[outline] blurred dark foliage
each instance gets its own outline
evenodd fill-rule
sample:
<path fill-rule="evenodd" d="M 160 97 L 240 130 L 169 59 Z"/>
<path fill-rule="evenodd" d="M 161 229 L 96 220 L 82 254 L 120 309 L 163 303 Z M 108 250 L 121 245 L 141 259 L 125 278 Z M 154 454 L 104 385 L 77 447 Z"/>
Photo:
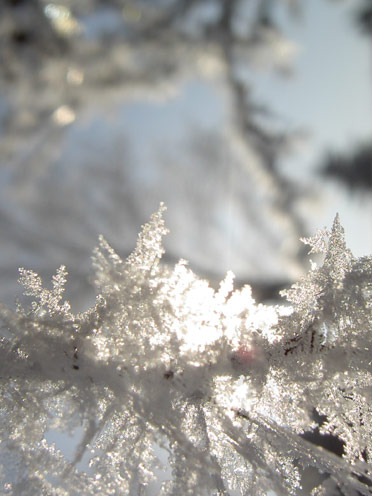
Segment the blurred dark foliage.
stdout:
<path fill-rule="evenodd" d="M 357 21 L 359 25 L 365 34 L 372 36 L 372 1 L 370 0 L 365 0 L 363 6 L 360 10 L 357 17 Z"/>
<path fill-rule="evenodd" d="M 368 191 L 372 189 L 372 143 L 368 143 L 362 145 L 355 150 L 345 154 L 333 152 L 329 153 L 322 169 L 322 174 L 327 177 L 338 180 L 352 190 Z"/>
<path fill-rule="evenodd" d="M 321 174 L 326 177 L 336 180 L 354 192 L 366 192 L 372 190 L 372 142 L 360 144 L 358 147 L 345 153 L 331 151 L 324 160 L 321 169 Z M 363 4 L 358 11 L 356 17 L 356 22 L 362 32 L 368 36 L 372 36 L 372 0 L 364 0 Z"/>

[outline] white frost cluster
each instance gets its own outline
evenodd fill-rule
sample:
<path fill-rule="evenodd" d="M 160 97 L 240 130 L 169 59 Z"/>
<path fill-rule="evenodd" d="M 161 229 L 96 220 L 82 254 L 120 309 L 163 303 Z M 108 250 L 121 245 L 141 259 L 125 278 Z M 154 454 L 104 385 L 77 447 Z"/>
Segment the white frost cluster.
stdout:
<path fill-rule="evenodd" d="M 277 495 L 372 495 L 371 437 L 372 363 L 372 258 L 355 259 L 345 247 L 343 232 L 337 217 L 331 233 L 325 232 L 307 241 L 314 249 L 324 251 L 324 265 L 313 268 L 305 278 L 285 293 L 292 308 L 256 305 L 249 287 L 233 290 L 233 275 L 229 272 L 217 292 L 192 272 L 182 260 L 171 270 L 160 265 L 163 235 L 167 233 L 162 217 L 163 205 L 141 232 L 135 252 L 124 262 L 102 237 L 93 257 L 98 295 L 96 305 L 85 313 L 74 315 L 68 302 L 62 301 L 66 272 L 62 266 L 48 291 L 34 272 L 21 269 L 21 283 L 35 300 L 29 309 L 0 307 L 3 329 L 0 350 L 1 494 L 28 495 L 140 495 L 157 493 L 164 495 L 267 495 L 272 491 Z M 84 431 L 72 457 L 68 457 L 47 440 L 50 430 L 73 432 L 79 425 Z M 337 440 L 341 451 L 338 455 L 320 446 L 325 438 Z M 163 468 L 160 453 L 166 452 L 169 458 Z"/>

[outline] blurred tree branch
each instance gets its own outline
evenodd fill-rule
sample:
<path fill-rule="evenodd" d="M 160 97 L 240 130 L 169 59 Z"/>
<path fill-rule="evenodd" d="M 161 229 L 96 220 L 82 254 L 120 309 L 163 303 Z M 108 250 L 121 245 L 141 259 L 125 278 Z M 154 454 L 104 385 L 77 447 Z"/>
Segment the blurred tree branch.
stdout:
<path fill-rule="evenodd" d="M 274 8 L 279 1 L 267 0 L 252 2 L 245 0 L 175 0 L 166 2 L 139 0 L 84 0 L 77 2 L 66 0 L 53 3 L 42 0 L 8 0 L 0 4 L 0 59 L 3 70 L 0 75 L 3 110 L 0 116 L 3 131 L 0 146 L 2 161 L 15 171 L 15 178 L 29 188 L 29 177 L 42 177 L 68 126 L 94 101 L 102 102 L 131 96 L 140 92 L 147 96 L 165 96 L 170 83 L 176 86 L 189 77 L 206 77 L 213 81 L 222 81 L 228 93 L 231 106 L 231 134 L 245 148 L 260 158 L 260 163 L 246 166 L 246 182 L 252 181 L 252 172 L 255 166 L 272 190 L 272 209 L 285 219 L 295 239 L 307 233 L 294 205 L 299 193 L 287 179 L 283 177 L 277 167 L 278 159 L 289 150 L 295 136 L 284 129 L 272 129 L 264 123 L 273 116 L 267 106 L 255 101 L 247 70 L 255 70 L 257 60 L 285 75 L 290 73 L 295 46 L 285 38 L 276 21 Z M 293 0 L 287 6 L 293 15 L 298 15 L 300 2 Z M 75 211 L 75 224 L 81 221 L 91 234 L 90 220 L 83 221 Z M 125 195 L 124 203 L 131 212 L 136 208 Z M 121 186 L 113 175 L 112 180 L 114 191 Z M 30 155 L 30 142 L 33 149 L 44 151 Z M 45 197 L 55 202 L 55 192 Z M 304 253 L 300 250 L 297 255 L 300 264 Z M 69 204 L 59 212 L 71 211 Z M 12 225 L 19 225 L 16 218 Z"/>

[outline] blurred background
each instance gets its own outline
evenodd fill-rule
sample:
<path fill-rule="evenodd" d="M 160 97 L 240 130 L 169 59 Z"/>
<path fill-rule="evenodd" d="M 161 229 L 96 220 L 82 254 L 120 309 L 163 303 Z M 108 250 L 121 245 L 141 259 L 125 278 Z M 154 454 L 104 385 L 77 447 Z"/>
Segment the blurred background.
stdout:
<path fill-rule="evenodd" d="M 35 269 L 48 281 L 59 265 L 65 264 L 70 274 L 67 294 L 76 310 L 82 310 L 92 302 L 90 255 L 101 232 L 123 258 L 134 248 L 138 230 L 163 201 L 167 204 L 166 222 L 171 231 L 165 240 L 165 263 L 173 264 L 181 257 L 189 260 L 192 269 L 216 287 L 228 268 L 235 272 L 238 284 L 251 283 L 259 300 L 272 300 L 308 268 L 306 249 L 298 240 L 331 223 L 339 211 L 350 249 L 358 256 L 372 253 L 372 83 L 372 0 L 89 0 L 48 2 L 43 0 L 0 0 L 0 299 L 12 305 L 18 289 L 18 266 Z"/>

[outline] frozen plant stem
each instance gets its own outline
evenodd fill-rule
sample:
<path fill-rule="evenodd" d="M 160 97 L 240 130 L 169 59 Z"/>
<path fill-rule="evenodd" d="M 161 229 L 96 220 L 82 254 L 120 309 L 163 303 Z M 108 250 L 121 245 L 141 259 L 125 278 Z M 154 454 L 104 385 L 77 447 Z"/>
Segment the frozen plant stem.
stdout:
<path fill-rule="evenodd" d="M 62 266 L 54 277 L 51 289 L 45 289 L 39 276 L 29 269 L 20 271 L 26 294 L 34 298 L 30 308 L 13 311 L 1 304 L 0 311 L 4 329 L 0 345 L 2 470 L 2 494 L 124 494 L 144 494 L 160 472 L 155 445 L 167 446 L 172 476 L 161 483 L 160 495 L 219 494 L 266 495 L 271 489 L 278 495 L 300 495 L 309 468 L 320 474 L 310 489 L 312 495 L 331 495 L 338 491 L 346 496 L 372 494 L 371 451 L 371 360 L 372 258 L 354 258 L 345 245 L 343 231 L 337 216 L 331 232 L 322 229 L 314 238 L 305 239 L 312 251 L 323 253 L 324 264 L 312 267 L 307 276 L 285 293 L 292 307 L 255 305 L 249 286 L 234 291 L 232 273 L 228 273 L 217 292 L 193 273 L 182 259 L 172 270 L 161 265 L 162 237 L 167 233 L 162 216 L 164 205 L 142 229 L 135 251 L 124 262 L 101 236 L 93 258 L 98 296 L 95 307 L 81 314 L 72 314 L 70 304 L 62 299 L 67 272 Z M 71 461 L 45 440 L 46 433 L 52 429 L 68 432 L 83 424 L 85 431 Z M 343 444 L 342 458 L 306 440 L 314 430 L 321 436 L 336 436 Z M 79 464 L 84 457 L 89 459 L 90 470 L 85 472 Z"/>

